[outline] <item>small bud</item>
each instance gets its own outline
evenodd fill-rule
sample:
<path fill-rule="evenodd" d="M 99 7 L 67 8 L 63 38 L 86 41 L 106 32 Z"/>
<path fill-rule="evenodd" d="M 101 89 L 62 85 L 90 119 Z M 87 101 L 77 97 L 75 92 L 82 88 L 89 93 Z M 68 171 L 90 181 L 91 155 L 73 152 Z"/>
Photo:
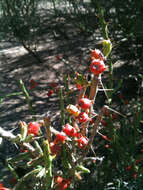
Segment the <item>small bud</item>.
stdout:
<path fill-rule="evenodd" d="M 109 57 L 108 56 L 110 53 L 112 49 L 112 44 L 109 38 L 108 40 L 104 40 L 102 41 L 103 49 L 103 53 L 105 57 Z"/>
<path fill-rule="evenodd" d="M 74 117 L 78 117 L 78 116 L 80 112 L 76 106 L 70 104 L 70 105 L 67 106 L 66 109 L 68 113 L 71 113 L 69 114 L 76 116 Z"/>

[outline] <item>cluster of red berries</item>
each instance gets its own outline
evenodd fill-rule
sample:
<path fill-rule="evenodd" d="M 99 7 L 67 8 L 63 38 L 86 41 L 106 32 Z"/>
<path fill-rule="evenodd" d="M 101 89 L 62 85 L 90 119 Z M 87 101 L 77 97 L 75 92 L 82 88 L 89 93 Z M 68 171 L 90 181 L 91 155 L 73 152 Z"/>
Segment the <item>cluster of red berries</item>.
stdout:
<path fill-rule="evenodd" d="M 93 103 L 93 101 L 88 99 L 89 98 L 81 98 L 78 103 L 78 106 L 72 105 L 68 105 L 66 109 L 68 113 L 69 113 L 76 119 L 77 119 L 80 124 L 85 123 L 88 121 L 90 121 L 90 119 L 87 112 Z M 66 140 L 67 136 L 69 137 L 73 137 L 75 138 L 79 148 L 85 148 L 88 143 L 88 138 L 81 134 L 79 129 L 70 125 L 71 124 L 67 124 L 63 126 L 62 132 L 58 133 L 56 136 L 56 140 L 63 142 Z M 81 109 L 82 111 L 79 110 Z"/>
<path fill-rule="evenodd" d="M 88 143 L 88 138 L 84 136 L 81 136 L 83 135 L 79 132 L 78 132 L 76 128 L 71 126 L 70 124 L 65 124 L 63 127 L 62 132 L 59 132 L 56 136 L 56 138 L 54 142 L 54 146 L 53 147 L 55 147 L 55 149 L 53 148 L 52 147 L 51 151 L 52 153 L 56 150 L 56 151 L 59 150 L 59 146 L 58 148 L 59 145 L 56 147 L 56 144 L 58 144 L 60 142 L 64 143 L 67 139 L 67 135 L 69 137 L 74 137 L 76 142 L 78 143 L 78 147 L 81 148 L 85 148 Z M 53 149 L 55 150 L 53 151 Z"/>
<path fill-rule="evenodd" d="M 67 189 L 70 184 L 71 180 L 70 178 L 66 179 L 65 179 L 61 176 L 57 176 L 55 179 L 56 188 L 59 190 L 63 190 Z"/>
<path fill-rule="evenodd" d="M 97 49 L 93 50 L 91 50 L 91 61 L 92 59 L 90 66 L 90 70 L 94 75 L 98 75 L 105 71 L 106 67 L 104 63 L 104 57 L 101 51 Z"/>
<path fill-rule="evenodd" d="M 86 110 L 88 113 L 88 110 L 91 106 L 93 103 L 93 101 L 88 99 L 89 98 L 81 98 L 78 103 L 78 106 L 83 110 L 81 113 L 77 106 L 72 105 L 68 105 L 67 108 L 67 112 L 71 114 L 72 115 L 77 118 L 80 123 L 84 123 L 90 120 L 90 117 L 89 119 L 87 112 L 86 114 Z"/>

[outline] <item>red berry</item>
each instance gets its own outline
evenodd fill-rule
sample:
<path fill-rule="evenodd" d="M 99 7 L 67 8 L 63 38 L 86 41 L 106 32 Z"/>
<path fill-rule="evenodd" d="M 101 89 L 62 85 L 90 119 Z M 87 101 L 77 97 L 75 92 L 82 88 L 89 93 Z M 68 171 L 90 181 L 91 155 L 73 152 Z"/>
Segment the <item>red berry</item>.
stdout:
<path fill-rule="evenodd" d="M 81 98 L 79 101 L 79 106 L 83 109 L 87 109 L 91 107 L 92 103 L 92 101 L 87 98 Z"/>
<path fill-rule="evenodd" d="M 106 109 L 105 108 L 103 112 L 105 116 L 109 116 L 109 111 Z"/>
<path fill-rule="evenodd" d="M 68 179 L 63 179 L 62 182 L 57 185 L 58 190 L 63 190 L 68 189 L 66 188 L 70 185 L 70 181 L 72 180 Z"/>
<path fill-rule="evenodd" d="M 136 179 L 137 175 L 137 173 L 134 173 L 133 176 L 134 179 Z"/>
<path fill-rule="evenodd" d="M 30 122 L 28 125 L 28 135 L 31 134 L 35 135 L 34 136 L 38 135 L 40 126 L 37 122 Z"/>
<path fill-rule="evenodd" d="M 126 171 L 130 171 L 132 169 L 132 165 L 131 167 L 130 165 L 126 167 Z"/>
<path fill-rule="evenodd" d="M 129 100 L 125 99 L 127 100 L 124 101 L 125 105 L 129 104 Z"/>
<path fill-rule="evenodd" d="M 80 91 L 82 89 L 82 85 L 80 84 L 76 84 L 76 88 Z"/>
<path fill-rule="evenodd" d="M 88 115 L 84 112 L 81 112 L 78 117 L 79 122 L 82 123 L 87 122 L 89 119 Z"/>
<path fill-rule="evenodd" d="M 103 135 L 101 137 L 105 140 L 109 140 L 107 136 Z"/>
<path fill-rule="evenodd" d="M 66 139 L 66 134 L 62 132 L 58 132 L 60 133 L 56 134 L 56 141 L 64 142 Z"/>
<path fill-rule="evenodd" d="M 52 155 L 59 155 L 61 152 L 61 145 L 57 143 L 56 144 L 56 140 L 55 142 L 50 142 L 50 144 L 49 144 Z"/>
<path fill-rule="evenodd" d="M 120 100 L 121 99 L 123 99 L 123 94 L 121 92 L 119 95 Z"/>
<path fill-rule="evenodd" d="M 62 183 L 63 179 L 64 178 L 60 176 L 56 176 L 55 179 L 55 183 L 59 184 Z"/>
<path fill-rule="evenodd" d="M 94 49 L 96 50 L 91 50 L 91 59 L 97 59 L 104 60 L 104 57 L 102 53 L 99 49 Z"/>
<path fill-rule="evenodd" d="M 104 62 L 103 61 L 98 59 L 94 59 L 91 63 L 90 66 L 90 70 L 93 74 L 98 75 L 103 72 L 106 68 Z"/>
<path fill-rule="evenodd" d="M 106 121 L 105 120 L 101 120 L 101 124 L 105 127 L 108 125 Z"/>
<path fill-rule="evenodd" d="M 28 150 L 26 149 L 20 149 L 20 152 L 28 152 Z"/>
<path fill-rule="evenodd" d="M 77 136 L 77 132 L 75 128 L 68 124 L 67 124 L 63 127 L 63 131 L 64 131 L 66 135 L 73 137 Z"/>
<path fill-rule="evenodd" d="M 37 87 L 38 83 L 34 80 L 32 79 L 28 82 L 30 82 L 30 90 L 36 87 Z"/>
<path fill-rule="evenodd" d="M 88 138 L 86 137 L 81 136 L 77 141 L 78 143 L 78 147 L 81 148 L 85 148 L 85 147 L 88 143 Z"/>
<path fill-rule="evenodd" d="M 89 125 L 90 123 L 90 125 L 94 124 L 95 120 L 94 118 L 91 118 Z"/>
<path fill-rule="evenodd" d="M 5 188 L 1 182 L 0 184 L 0 190 L 11 190 L 9 188 Z"/>
<path fill-rule="evenodd" d="M 51 83 L 50 86 L 54 88 L 57 86 L 57 83 Z"/>
<path fill-rule="evenodd" d="M 54 95 L 54 90 L 49 90 L 47 94 L 48 97 L 52 95 L 53 93 Z"/>
<path fill-rule="evenodd" d="M 142 158 L 140 158 L 136 160 L 136 164 L 140 163 L 142 160 Z"/>

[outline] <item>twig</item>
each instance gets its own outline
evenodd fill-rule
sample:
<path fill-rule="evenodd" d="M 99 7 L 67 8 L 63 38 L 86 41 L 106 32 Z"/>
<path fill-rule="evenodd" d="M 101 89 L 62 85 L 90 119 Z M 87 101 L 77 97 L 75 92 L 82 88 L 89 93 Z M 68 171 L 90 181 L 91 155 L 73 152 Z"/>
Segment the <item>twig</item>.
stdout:
<path fill-rule="evenodd" d="M 23 146 L 27 149 L 32 152 L 36 151 L 35 150 L 33 147 L 33 146 L 28 143 L 22 143 L 20 140 L 20 136 L 16 135 L 18 136 L 16 136 L 9 131 L 7 131 L 1 128 L 3 127 L 0 127 L 0 128 L 0 136 L 7 139 L 12 142 L 19 144 Z M 19 138 L 19 142 L 18 140 Z"/>

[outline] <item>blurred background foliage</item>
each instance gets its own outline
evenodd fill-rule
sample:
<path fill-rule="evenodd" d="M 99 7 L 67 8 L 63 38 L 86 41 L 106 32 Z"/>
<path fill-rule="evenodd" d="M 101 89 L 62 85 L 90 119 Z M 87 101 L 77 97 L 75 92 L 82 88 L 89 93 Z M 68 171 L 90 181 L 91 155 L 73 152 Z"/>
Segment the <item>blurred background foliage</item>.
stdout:
<path fill-rule="evenodd" d="M 43 34 L 51 33 L 55 38 L 57 33 L 60 34 L 60 37 L 64 36 L 64 38 L 68 39 L 66 24 L 71 25 L 75 31 L 72 31 L 73 35 L 78 34 L 88 37 L 94 34 L 95 38 L 101 34 L 97 34 L 97 29 L 100 30 L 100 25 L 98 17 L 98 12 L 97 5 L 99 2 L 102 8 L 103 8 L 105 19 L 108 25 L 110 37 L 113 42 L 115 46 L 114 50 L 116 50 L 116 55 L 125 60 L 142 60 L 143 56 L 142 46 L 143 42 L 143 18 L 142 14 L 143 10 L 143 4 L 142 0 L 137 1 L 133 0 L 122 0 L 118 1 L 114 0 L 99 0 L 55 0 L 21 0 L 23 1 L 15 0 L 0 0 L 0 26 L 1 40 L 6 39 L 12 41 L 16 39 L 26 47 L 28 46 L 30 49 L 35 50 L 37 47 L 39 42 L 42 38 Z"/>

